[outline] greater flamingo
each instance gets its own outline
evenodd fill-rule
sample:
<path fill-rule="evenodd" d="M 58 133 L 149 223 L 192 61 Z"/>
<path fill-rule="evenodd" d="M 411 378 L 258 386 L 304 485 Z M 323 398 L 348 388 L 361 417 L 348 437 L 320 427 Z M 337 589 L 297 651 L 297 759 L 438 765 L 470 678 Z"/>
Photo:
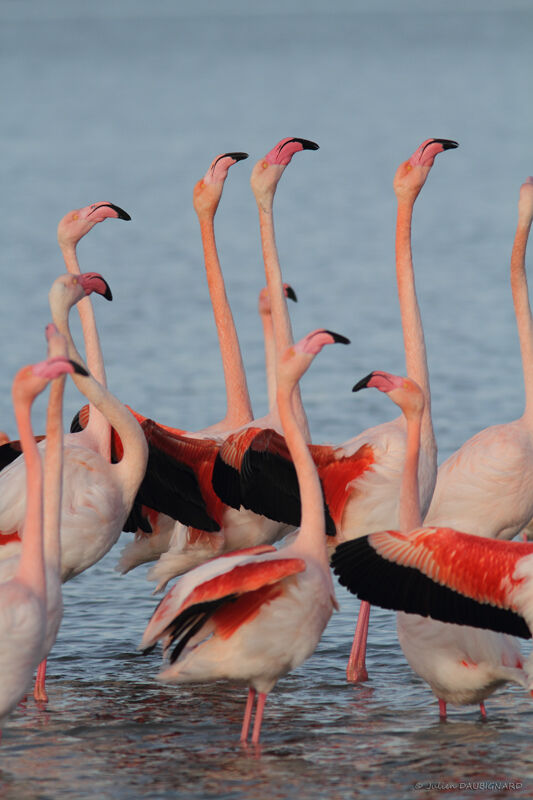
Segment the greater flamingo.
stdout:
<path fill-rule="evenodd" d="M 189 572 L 168 592 L 155 611 L 143 635 L 139 649 L 151 649 L 161 638 L 170 663 L 159 675 L 159 679 L 170 682 L 188 682 L 209 681 L 225 677 L 246 682 L 250 686 L 241 733 L 241 741 L 247 741 L 255 697 L 258 692 L 256 713 L 251 742 L 258 743 L 266 697 L 280 677 L 301 663 L 312 654 L 333 611 L 337 607 L 325 543 L 325 526 L 322 496 L 318 477 L 295 413 L 293 395 L 298 381 L 325 344 L 348 341 L 344 338 L 325 330 L 317 330 L 287 350 L 278 367 L 278 408 L 286 440 L 297 471 L 302 500 L 302 517 L 300 531 L 292 544 L 278 551 L 267 545 L 252 552 L 246 550 L 214 559 Z"/>
<path fill-rule="evenodd" d="M 509 539 L 518 533 L 533 518 L 533 325 L 528 294 L 525 260 L 526 249 L 533 216 L 533 178 L 529 177 L 520 188 L 517 227 L 511 255 L 511 286 L 520 343 L 525 390 L 525 411 L 518 420 L 485 428 L 466 442 L 439 467 L 433 499 L 425 518 L 425 525 L 439 527 L 444 525 L 482 536 Z"/>
<path fill-rule="evenodd" d="M 102 201 L 69 212 L 60 220 L 57 230 L 57 237 L 67 270 L 74 275 L 80 275 L 81 271 L 77 260 L 77 246 L 80 240 L 97 224 L 107 219 L 118 219 L 127 221 L 131 219 L 130 215 L 120 207 L 112 203 Z M 87 367 L 94 378 L 105 387 L 107 383 L 103 356 L 90 296 L 81 299 L 77 305 L 82 327 L 86 356 Z M 105 416 L 101 414 L 93 406 L 90 410 L 88 425 L 91 436 L 101 454 L 109 459 L 110 455 L 110 428 Z"/>
<path fill-rule="evenodd" d="M 333 557 L 333 567 L 340 580 L 351 592 L 375 605 L 450 623 L 487 629 L 528 639 L 533 635 L 533 543 L 499 540 L 461 532 L 445 527 L 423 527 L 407 533 L 395 530 L 381 531 L 340 544 Z M 533 694 L 533 678 L 530 661 L 524 665 L 528 677 L 528 690 Z"/>
<path fill-rule="evenodd" d="M 2 645 L 0 652 L 0 665 L 2 677 L 0 684 L 0 720 L 4 719 L 15 707 L 24 695 L 42 654 L 46 628 L 47 592 L 43 545 L 43 482 L 41 458 L 31 429 L 31 409 L 33 401 L 46 387 L 50 381 L 74 370 L 74 366 L 67 358 L 55 357 L 46 361 L 25 367 L 18 372 L 14 379 L 12 392 L 15 415 L 26 467 L 25 471 L 27 502 L 21 525 L 24 532 L 19 559 L 13 576 L 0 584 L 0 621 Z"/>
<path fill-rule="evenodd" d="M 272 319 L 276 354 L 280 354 L 293 343 L 293 336 L 275 238 L 273 211 L 273 203 L 279 181 L 295 153 L 305 150 L 317 150 L 319 145 L 309 140 L 295 137 L 285 137 L 262 159 L 257 162 L 252 170 L 251 185 L 258 209 L 261 243 Z M 242 471 L 247 452 L 257 438 L 261 441 L 272 433 L 279 434 L 281 429 L 275 404 L 270 406 L 268 414 L 227 437 L 217 456 L 213 473 L 213 485 L 219 497 L 232 508 L 246 507 L 264 516 L 264 510 L 252 505 L 245 493 L 253 490 L 244 483 Z M 310 441 L 310 433 L 298 385 L 295 396 L 297 414 L 307 440 Z M 286 522 L 271 511 L 265 515 L 271 519 Z M 289 525 L 298 524 L 299 518 L 287 521 Z"/>
<path fill-rule="evenodd" d="M 66 377 L 64 376 L 53 381 L 50 387 L 46 427 L 46 439 L 44 461 L 44 482 L 43 486 L 44 498 L 43 527 L 44 552 L 46 573 L 47 617 L 45 639 L 43 645 L 42 658 L 38 668 L 34 688 L 34 696 L 37 701 L 48 702 L 46 690 L 46 674 L 47 658 L 56 640 L 63 614 L 63 604 L 61 584 L 61 547 L 60 542 L 63 460 L 63 397 Z M 67 357 L 67 344 L 65 338 L 58 331 L 55 325 L 51 324 L 46 329 L 48 344 L 48 357 Z M 87 375 L 85 369 L 75 362 L 72 363 L 77 374 Z"/>
<path fill-rule="evenodd" d="M 65 582 L 100 560 L 118 539 L 144 474 L 147 460 L 147 444 L 141 428 L 132 414 L 103 386 L 90 376 L 75 375 L 73 379 L 80 391 L 106 418 L 108 423 L 115 428 L 122 441 L 123 453 L 121 460 L 114 465 L 98 451 L 98 443 L 89 429 L 65 437 L 61 526 L 61 579 Z M 60 276 L 53 284 L 49 296 L 52 317 L 59 331 L 66 339 L 70 358 L 79 363 L 83 363 L 73 343 L 68 324 L 68 316 L 71 307 L 92 291 L 110 297 L 109 288 L 101 276 L 95 273 L 86 273 L 79 276 L 68 274 Z M 24 482 L 24 466 L 19 458 L 1 472 L 0 479 L 0 529 L 5 535 L 19 531 L 25 503 Z"/>
<path fill-rule="evenodd" d="M 57 239 L 67 270 L 74 275 L 81 275 L 77 255 L 77 247 L 81 239 L 97 224 L 107 219 L 131 220 L 130 215 L 117 205 L 107 202 L 99 202 L 69 212 L 60 220 L 57 230 Z M 103 357 L 90 298 L 86 297 L 77 304 L 82 326 L 88 368 L 95 379 L 106 386 L 106 378 Z M 94 409 L 91 425 L 94 437 L 98 439 L 101 453 L 109 452 L 109 427 L 102 416 Z M 0 470 L 20 455 L 20 442 L 0 438 Z M 89 410 L 87 406 L 83 427 L 86 427 L 89 417 Z"/>
<path fill-rule="evenodd" d="M 523 686 L 527 685 L 526 674 L 522 667 L 523 658 L 517 641 L 508 635 L 470 627 L 447 624 L 413 614 L 399 612 L 397 616 L 398 637 L 406 659 L 414 671 L 427 682 L 438 699 L 440 718 L 446 718 L 446 703 L 464 705 L 479 703 L 482 716 L 486 716 L 484 699 L 509 680 Z M 402 532 L 406 533 L 422 526 L 418 485 L 418 463 L 420 444 L 420 434 L 424 394 L 414 381 L 381 372 L 374 372 L 358 383 L 357 388 L 374 387 L 385 393 L 401 408 L 407 423 L 407 446 L 400 495 L 399 525 Z"/>
<path fill-rule="evenodd" d="M 345 540 L 398 523 L 398 501 L 406 439 L 405 419 L 401 416 L 394 420 L 369 429 L 340 446 L 309 445 L 318 469 L 331 522 L 327 531 L 337 535 L 327 543 L 332 547 Z M 430 388 L 424 336 L 415 287 L 411 245 L 411 228 L 414 203 L 427 178 L 437 153 L 457 147 L 457 142 L 445 139 L 428 139 L 398 168 L 394 180 L 394 189 L 397 199 L 396 250 L 396 272 L 404 341 L 407 374 L 423 388 L 425 398 L 420 465 L 420 482 L 421 506 L 424 513 L 428 508 L 434 485 L 437 467 L 437 450 L 431 418 Z M 256 438 L 241 459 L 241 498 L 244 505 L 273 518 L 289 523 L 293 522 L 299 512 L 299 501 L 286 457 L 286 449 L 278 436 L 271 435 Z M 347 670 L 347 678 L 351 681 L 365 680 L 368 676 L 365 664 L 366 642 L 370 609 L 368 605 L 362 603 Z"/>
<path fill-rule="evenodd" d="M 192 544 L 192 550 L 207 548 L 208 557 L 217 551 L 221 537 L 202 535 L 201 531 L 214 532 L 220 529 L 220 509 L 214 509 L 218 502 L 211 497 L 210 470 L 205 468 L 205 463 L 216 456 L 213 450 L 228 432 L 250 421 L 253 416 L 238 337 L 226 292 L 215 240 L 214 219 L 222 194 L 230 166 L 248 157 L 246 153 L 233 152 L 217 156 L 212 162 L 204 177 L 196 183 L 193 193 L 193 204 L 199 221 L 206 275 L 222 359 L 226 396 L 226 413 L 223 419 L 203 429 L 193 432 L 152 423 L 148 429 L 152 438 L 151 448 L 154 458 L 158 458 L 156 441 L 163 443 L 165 430 L 170 434 L 166 455 L 170 462 L 178 460 L 179 435 L 188 437 L 180 453 L 199 481 L 203 482 L 202 490 L 207 503 L 216 517 L 215 525 L 192 523 L 200 531 L 191 535 L 188 531 L 189 524 L 183 513 L 178 517 L 159 512 L 152 508 L 143 495 L 152 474 L 150 463 L 136 506 L 143 505 L 150 524 L 135 531 L 135 539 L 123 547 L 117 569 L 123 573 L 142 563 L 154 560 L 174 547 L 180 551 Z M 191 553 L 194 564 L 204 557 Z M 198 446 L 188 442 L 190 438 L 200 439 Z M 135 526 L 129 526 L 127 530 L 135 530 Z M 210 473 L 206 484 L 206 473 Z"/>

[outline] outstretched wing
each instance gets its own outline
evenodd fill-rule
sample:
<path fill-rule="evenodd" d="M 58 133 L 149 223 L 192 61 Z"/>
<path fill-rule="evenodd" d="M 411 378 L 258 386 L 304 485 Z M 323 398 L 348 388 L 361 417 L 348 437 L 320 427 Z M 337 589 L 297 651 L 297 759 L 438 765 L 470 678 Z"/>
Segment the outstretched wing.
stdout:
<path fill-rule="evenodd" d="M 531 632 L 514 600 L 515 593 L 524 579 L 515 577 L 515 568 L 519 558 L 533 553 L 533 545 L 484 538 L 462 533 L 448 528 L 424 528 L 407 534 L 396 531 L 385 531 L 358 538 L 339 545 L 332 557 L 332 566 L 341 584 L 362 599 L 382 607 L 431 617 L 440 621 L 485 628 L 526 638 L 531 638 Z"/>

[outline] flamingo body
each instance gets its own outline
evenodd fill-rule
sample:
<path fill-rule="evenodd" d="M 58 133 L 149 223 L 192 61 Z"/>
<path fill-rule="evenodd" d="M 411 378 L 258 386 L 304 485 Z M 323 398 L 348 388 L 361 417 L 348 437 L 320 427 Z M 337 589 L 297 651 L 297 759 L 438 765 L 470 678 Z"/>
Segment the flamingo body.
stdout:
<path fill-rule="evenodd" d="M 514 637 L 488 630 L 481 630 L 465 626 L 441 623 L 418 615 L 399 612 L 396 617 L 399 642 L 410 666 L 430 687 L 439 700 L 456 705 L 480 704 L 491 694 L 507 682 L 511 682 L 527 687 L 527 675 L 524 669 L 521 651 Z"/>
<path fill-rule="evenodd" d="M 256 690 L 260 697 L 252 741 L 258 741 L 265 695 L 272 689 L 277 679 L 302 662 L 313 652 L 336 604 L 326 551 L 323 504 L 319 481 L 292 404 L 296 383 L 325 344 L 348 340 L 319 329 L 288 350 L 278 372 L 278 406 L 287 442 L 296 466 L 302 494 L 302 523 L 300 531 L 290 545 L 279 551 L 269 548 L 266 552 L 245 550 L 214 559 L 188 572 L 167 594 L 155 611 L 143 635 L 140 649 L 150 649 L 161 638 L 169 663 L 159 675 L 160 679 L 172 682 L 193 682 L 229 678 L 246 682 L 251 687 L 240 739 L 247 738 L 252 703 Z"/>

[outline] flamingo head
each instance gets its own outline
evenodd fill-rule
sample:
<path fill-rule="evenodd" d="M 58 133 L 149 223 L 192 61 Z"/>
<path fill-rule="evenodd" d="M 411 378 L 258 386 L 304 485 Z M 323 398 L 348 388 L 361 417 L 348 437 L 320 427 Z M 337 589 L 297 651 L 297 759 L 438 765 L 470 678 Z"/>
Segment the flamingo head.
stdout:
<path fill-rule="evenodd" d="M 58 241 L 61 247 L 70 245 L 76 246 L 80 239 L 94 227 L 94 225 L 109 218 L 120 219 L 128 221 L 132 219 L 128 213 L 116 205 L 108 202 L 99 202 L 85 207 L 71 211 L 60 220 L 57 231 Z"/>
<path fill-rule="evenodd" d="M 271 206 L 276 188 L 285 168 L 290 162 L 295 153 L 304 150 L 316 150 L 320 147 L 310 140 L 294 137 L 286 137 L 279 142 L 267 155 L 256 163 L 251 173 L 251 186 L 258 205 L 267 212 Z"/>
<path fill-rule="evenodd" d="M 111 291 L 107 283 L 102 276 L 97 273 L 83 273 L 79 275 L 67 273 L 58 277 L 53 283 L 49 293 L 49 301 L 54 317 L 54 311 L 59 308 L 68 310 L 74 305 L 86 296 L 94 292 L 103 296 L 108 300 L 112 299 Z"/>
<path fill-rule="evenodd" d="M 211 216 L 215 213 L 222 194 L 223 187 L 230 167 L 237 162 L 248 158 L 248 154 L 243 152 L 232 152 L 218 155 L 212 162 L 204 177 L 196 183 L 193 192 L 193 204 L 196 212 L 199 216 L 204 215 Z"/>
<path fill-rule="evenodd" d="M 395 375 L 381 371 L 373 371 L 355 384 L 352 391 L 356 392 L 364 388 L 375 388 L 386 394 L 399 406 L 406 417 L 411 415 L 416 416 L 420 416 L 423 411 L 425 402 L 423 391 L 417 383 L 409 378 Z"/>
<path fill-rule="evenodd" d="M 533 218 L 533 177 L 529 176 L 523 184 L 520 189 L 518 209 L 519 221 L 526 226 L 530 226 Z"/>
<path fill-rule="evenodd" d="M 398 198 L 407 197 L 416 198 L 425 182 L 437 154 L 449 149 L 454 149 L 458 147 L 458 143 L 452 140 L 431 138 L 424 141 L 410 158 L 399 166 L 396 172 L 393 184 L 394 190 Z"/>
<path fill-rule="evenodd" d="M 264 315 L 267 316 L 271 314 L 271 306 L 269 293 L 267 287 L 260 289 L 258 306 L 260 315 Z M 291 299 L 292 301 L 297 302 L 297 297 L 295 292 L 291 286 L 287 283 L 283 283 L 284 294 L 287 299 Z"/>
<path fill-rule="evenodd" d="M 12 387 L 12 395 L 14 404 L 30 402 L 44 390 L 50 381 L 67 374 L 75 373 L 87 376 L 87 371 L 77 363 L 63 356 L 56 356 L 41 362 L 21 368 L 15 376 Z"/>
<path fill-rule="evenodd" d="M 297 381 L 304 374 L 315 357 L 323 348 L 325 345 L 337 343 L 349 344 L 350 340 L 340 334 L 324 329 L 316 329 L 295 344 L 287 348 L 280 360 L 278 366 L 278 378 L 284 378 Z"/>

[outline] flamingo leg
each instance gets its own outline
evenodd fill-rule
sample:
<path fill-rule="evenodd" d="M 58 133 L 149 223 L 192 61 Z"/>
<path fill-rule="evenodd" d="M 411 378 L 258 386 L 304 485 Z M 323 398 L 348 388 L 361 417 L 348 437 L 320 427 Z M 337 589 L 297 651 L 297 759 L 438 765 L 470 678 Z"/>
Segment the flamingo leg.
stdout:
<path fill-rule="evenodd" d="M 480 704 L 480 708 L 481 716 L 486 719 L 487 715 L 485 707 L 484 702 L 481 702 Z"/>
<path fill-rule="evenodd" d="M 240 741 L 243 742 L 247 740 L 250 725 L 253 706 L 256 694 L 256 690 L 251 687 L 249 689 L 244 715 L 242 727 L 241 732 Z"/>
<path fill-rule="evenodd" d="M 348 681 L 355 682 L 366 681 L 368 678 L 365 662 L 370 610 L 370 604 L 363 600 L 361 603 L 351 651 L 346 672 Z"/>
<path fill-rule="evenodd" d="M 48 697 L 45 686 L 46 676 L 46 669 L 47 663 L 46 659 L 43 659 L 38 666 L 36 678 L 34 686 L 34 697 L 36 701 L 44 702 L 48 702 Z"/>
<path fill-rule="evenodd" d="M 439 699 L 439 715 L 441 719 L 446 719 L 447 714 L 446 707 L 446 703 L 443 699 Z"/>
<path fill-rule="evenodd" d="M 259 693 L 257 699 L 256 712 L 251 740 L 253 744 L 257 744 L 259 740 L 264 707 L 267 695 L 264 693 Z"/>

